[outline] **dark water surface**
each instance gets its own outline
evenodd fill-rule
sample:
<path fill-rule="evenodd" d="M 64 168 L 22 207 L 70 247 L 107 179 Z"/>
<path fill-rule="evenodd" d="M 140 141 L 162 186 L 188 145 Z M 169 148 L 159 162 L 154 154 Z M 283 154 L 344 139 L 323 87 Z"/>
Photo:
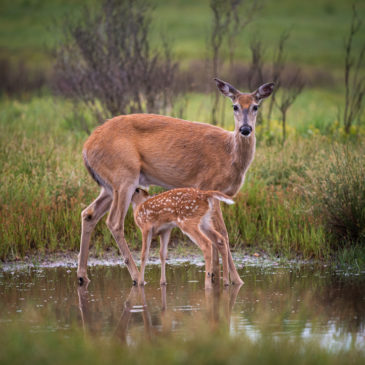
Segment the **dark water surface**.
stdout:
<path fill-rule="evenodd" d="M 257 341 L 263 336 L 279 336 L 297 337 L 317 341 L 327 348 L 336 349 L 355 347 L 365 349 L 365 273 L 349 275 L 326 268 L 308 265 L 298 265 L 287 267 L 277 265 L 247 266 L 238 270 L 245 283 L 242 287 L 216 288 L 210 291 L 204 291 L 204 267 L 187 263 L 167 265 L 167 287 L 159 287 L 160 265 L 148 265 L 146 273 L 147 285 L 143 288 L 132 287 L 130 277 L 126 268 L 118 266 L 95 266 L 89 268 L 90 283 L 87 289 L 78 287 L 76 280 L 76 269 L 67 267 L 45 268 L 31 268 L 18 270 L 0 269 L 0 326 L 16 322 L 29 324 L 34 332 L 62 331 L 66 334 L 75 323 L 89 333 L 101 336 L 117 336 L 122 341 L 131 344 L 141 336 L 150 337 L 173 332 L 179 336 L 188 336 L 192 328 L 204 325 L 226 325 L 232 335 L 245 335 Z M 46 317 L 47 322 L 38 320 Z"/>

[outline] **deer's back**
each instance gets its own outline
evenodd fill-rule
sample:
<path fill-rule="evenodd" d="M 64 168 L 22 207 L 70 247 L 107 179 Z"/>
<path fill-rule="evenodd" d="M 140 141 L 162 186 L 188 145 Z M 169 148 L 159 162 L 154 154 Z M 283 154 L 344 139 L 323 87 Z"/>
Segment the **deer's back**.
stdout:
<path fill-rule="evenodd" d="M 230 161 L 232 149 L 231 138 L 231 133 L 220 128 L 207 124 L 187 121 L 175 118 L 150 114 L 133 114 L 135 115 L 120 116 L 113 118 L 97 128 L 90 136 L 84 146 L 84 153 L 90 166 L 101 176 L 113 186 L 113 178 L 116 183 L 125 176 L 126 171 L 131 174 L 141 174 L 141 179 L 145 179 L 146 185 L 160 185 L 168 188 L 177 187 L 200 187 L 223 191 L 227 180 L 230 176 Z M 217 182 L 217 170 L 222 179 Z"/>

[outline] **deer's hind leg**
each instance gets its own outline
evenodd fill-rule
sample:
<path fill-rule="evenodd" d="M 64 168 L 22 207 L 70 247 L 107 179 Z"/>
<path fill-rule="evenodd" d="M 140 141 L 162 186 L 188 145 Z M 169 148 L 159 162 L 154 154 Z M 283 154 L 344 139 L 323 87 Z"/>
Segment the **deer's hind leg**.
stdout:
<path fill-rule="evenodd" d="M 132 196 L 138 183 L 138 179 L 136 179 L 129 181 L 125 178 L 124 182 L 118 188 L 113 190 L 113 200 L 110 209 L 109 215 L 106 223 L 114 238 L 117 243 L 126 265 L 128 269 L 135 286 L 137 284 L 139 276 L 139 272 L 130 251 L 124 235 L 124 222 L 127 211 L 131 201 Z"/>
<path fill-rule="evenodd" d="M 223 283 L 225 286 L 229 286 L 229 271 L 228 258 L 227 245 L 225 241 L 225 238 L 217 231 L 212 227 L 208 227 L 204 226 L 206 227 L 202 227 L 202 229 L 212 242 L 213 244 L 212 246 L 221 254 L 223 267 Z M 213 265 L 212 270 L 214 270 L 214 259 L 213 261 Z M 218 270 L 219 268 L 219 256 L 218 258 Z M 219 276 L 216 278 L 219 279 Z"/>
<path fill-rule="evenodd" d="M 78 264 L 77 275 L 80 285 L 89 282 L 87 275 L 87 264 L 89 249 L 91 234 L 99 220 L 103 217 L 110 207 L 112 202 L 112 197 L 105 188 L 101 188 L 101 192 L 95 201 L 90 204 L 87 208 L 83 210 L 81 214 L 82 224 L 81 238 L 80 247 L 80 251 L 78 257 Z"/>
<path fill-rule="evenodd" d="M 233 261 L 232 255 L 230 250 L 228 233 L 224 222 L 223 215 L 221 210 L 219 201 L 215 200 L 214 204 L 214 214 L 212 217 L 212 222 L 215 230 L 217 231 L 224 237 L 227 249 L 228 262 L 229 270 L 230 277 L 232 284 L 242 285 L 243 282 L 238 273 L 235 265 Z"/>

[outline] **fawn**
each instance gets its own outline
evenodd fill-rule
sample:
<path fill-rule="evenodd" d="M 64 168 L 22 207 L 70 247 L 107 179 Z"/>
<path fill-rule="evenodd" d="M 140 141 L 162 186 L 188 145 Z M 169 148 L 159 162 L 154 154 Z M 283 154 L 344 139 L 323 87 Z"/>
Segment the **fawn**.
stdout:
<path fill-rule="evenodd" d="M 135 222 L 142 232 L 142 246 L 140 274 L 138 284 L 144 285 L 144 275 L 145 265 L 149 255 L 150 244 L 153 236 L 160 235 L 160 243 L 161 273 L 160 285 L 166 285 L 165 267 L 167 252 L 167 248 L 171 231 L 174 227 L 178 227 L 195 243 L 201 248 L 205 261 L 205 288 L 211 288 L 213 278 L 211 273 L 212 257 L 212 244 L 216 246 L 222 258 L 223 268 L 223 279 L 224 285 L 229 285 L 228 250 L 228 242 L 225 242 L 225 235 L 220 234 L 214 227 L 213 221 L 223 220 L 219 204 L 219 200 L 231 205 L 234 201 L 224 194 L 217 191 L 204 191 L 193 188 L 181 188 L 170 190 L 154 196 L 149 196 L 145 190 L 137 188 L 132 197 L 132 204 Z M 236 283 L 242 283 L 237 273 L 235 277 Z M 220 225 L 225 227 L 224 222 Z"/>

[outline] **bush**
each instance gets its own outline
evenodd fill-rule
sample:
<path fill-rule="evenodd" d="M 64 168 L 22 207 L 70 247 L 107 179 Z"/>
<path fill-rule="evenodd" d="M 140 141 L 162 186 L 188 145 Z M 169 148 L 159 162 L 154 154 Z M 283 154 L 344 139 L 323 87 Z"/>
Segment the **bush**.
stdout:
<path fill-rule="evenodd" d="M 336 240 L 339 244 L 352 243 L 365 243 L 365 182 L 364 149 L 360 148 L 356 153 L 349 150 L 352 146 L 341 148 L 334 146 L 334 150 L 329 159 L 329 163 L 322 173 L 315 178 L 314 195 L 317 207 L 320 213 L 323 217 L 329 232 L 335 236 Z"/>
<path fill-rule="evenodd" d="M 115 115 L 139 112 L 145 112 L 154 113 L 165 112 L 171 107 L 175 95 L 173 87 L 174 79 L 177 63 L 173 62 L 168 44 L 164 42 L 163 51 L 151 50 L 149 38 L 151 21 L 150 16 L 151 8 L 145 0 L 103 0 L 101 9 L 93 13 L 85 8 L 81 18 L 65 24 L 64 30 L 65 39 L 56 52 L 57 61 L 55 67 L 54 85 L 58 92 L 75 100 L 83 102 L 94 114 L 100 122 Z"/>

